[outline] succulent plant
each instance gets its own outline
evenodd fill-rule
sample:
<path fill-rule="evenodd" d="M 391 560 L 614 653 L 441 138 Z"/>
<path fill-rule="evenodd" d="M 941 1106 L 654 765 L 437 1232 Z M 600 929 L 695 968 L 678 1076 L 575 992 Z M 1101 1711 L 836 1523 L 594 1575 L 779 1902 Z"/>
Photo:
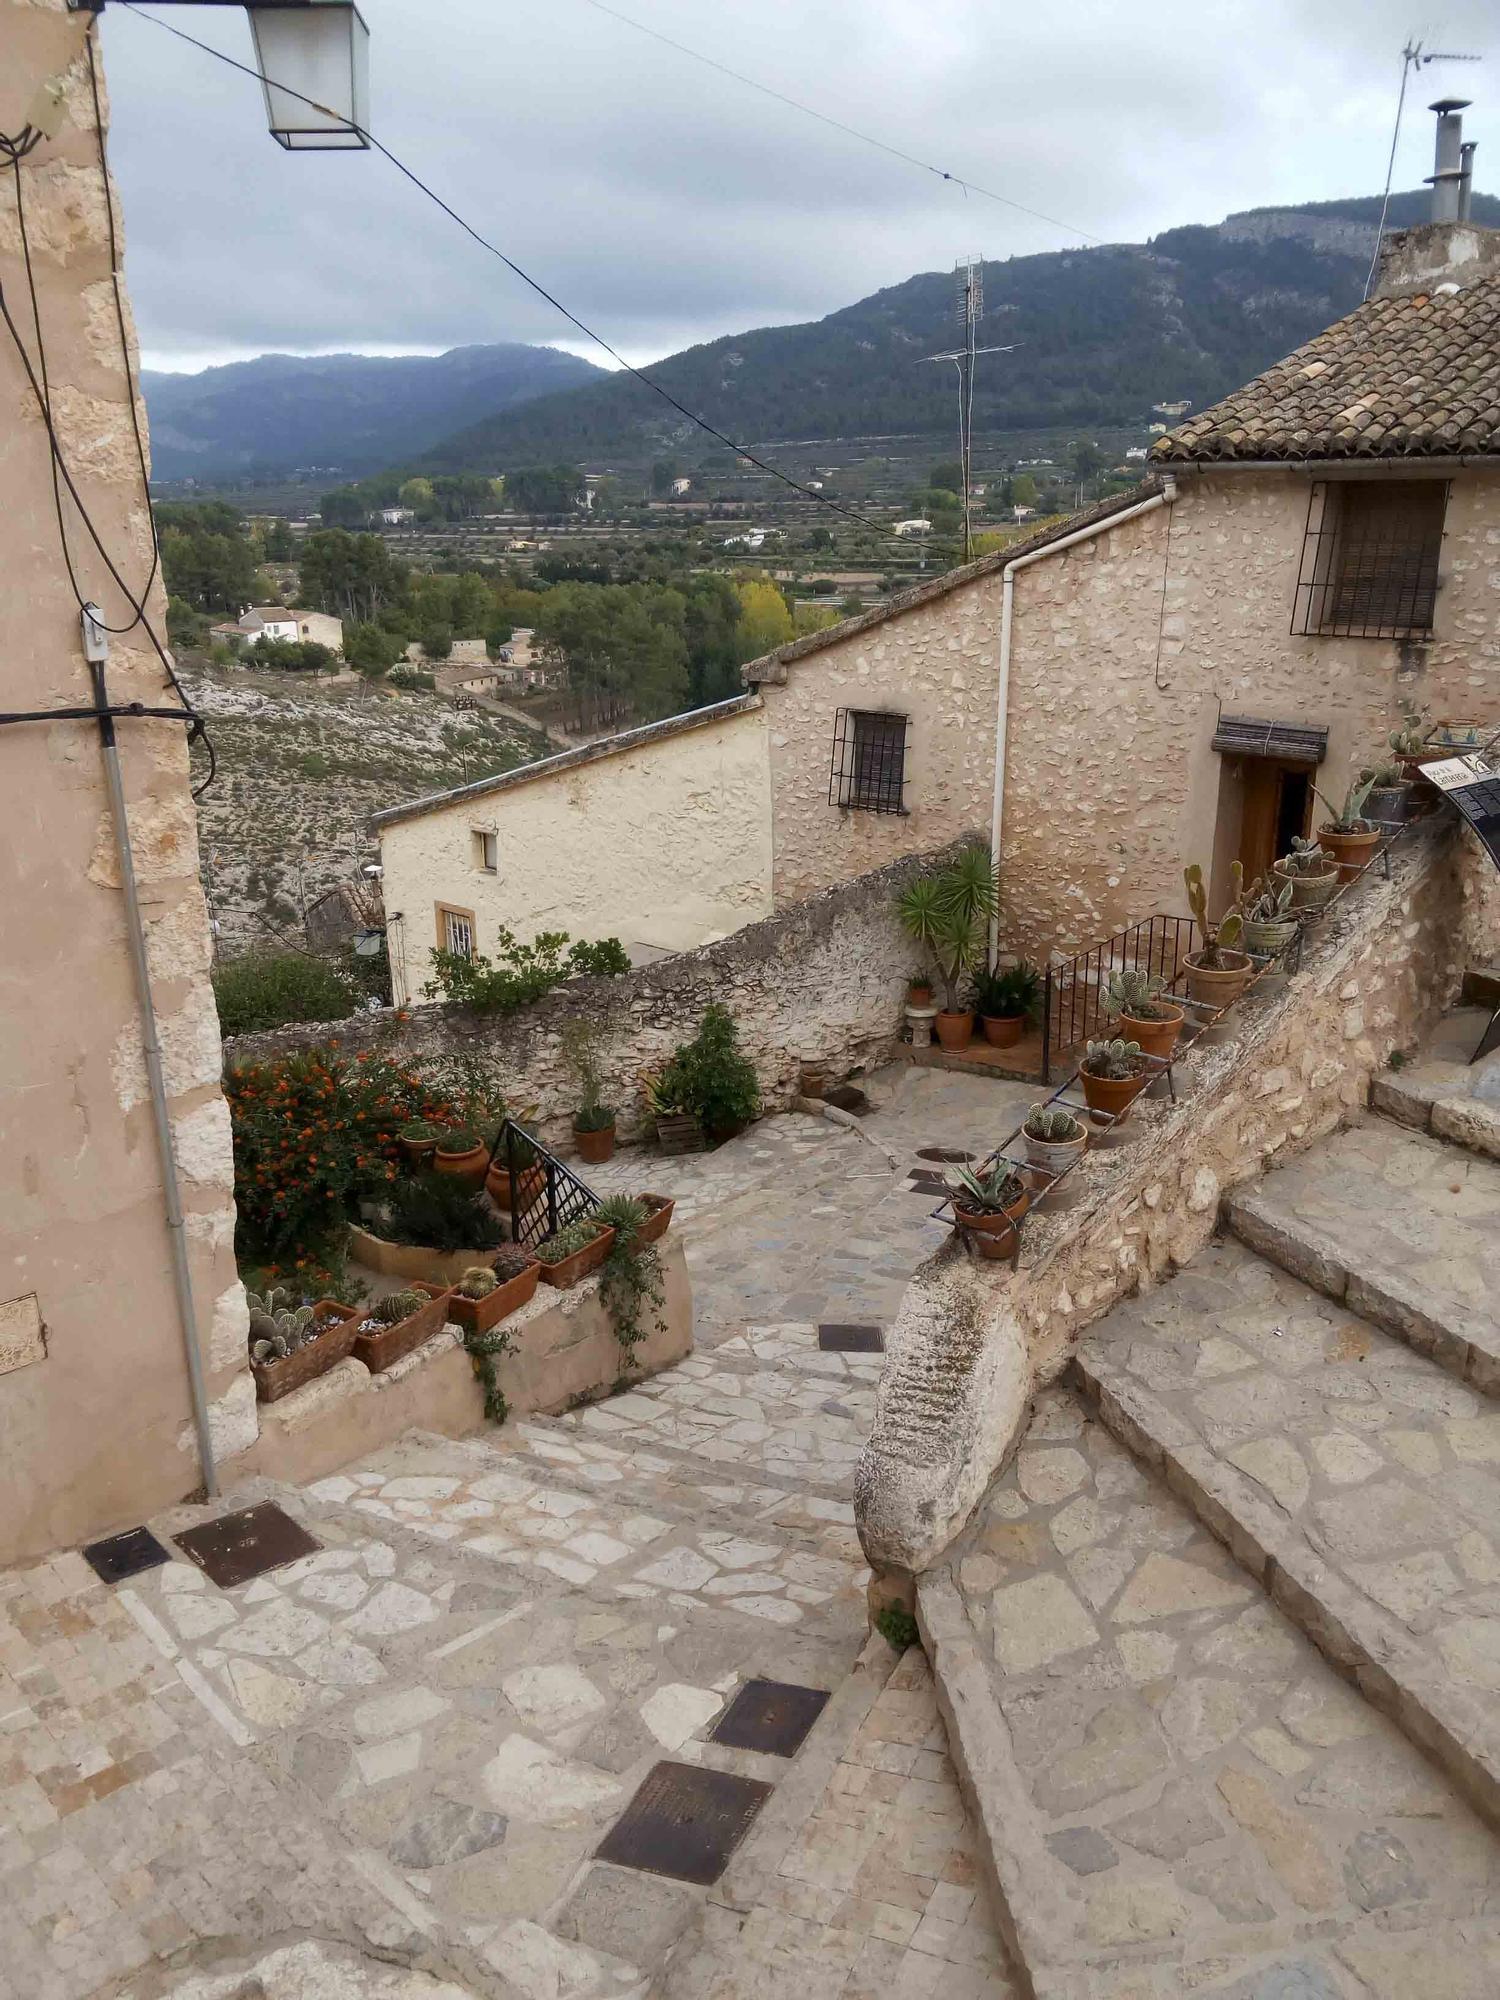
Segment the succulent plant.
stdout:
<path fill-rule="evenodd" d="M 1229 970 L 1223 963 L 1223 954 L 1237 949 L 1243 932 L 1244 874 L 1242 863 L 1237 859 L 1231 863 L 1232 898 L 1228 906 L 1217 922 L 1208 917 L 1207 891 L 1201 866 L 1194 862 L 1183 871 L 1191 913 L 1203 941 L 1196 962 L 1202 970 Z"/>
<path fill-rule="evenodd" d="M 312 1325 L 315 1309 L 311 1304 L 295 1307 L 290 1305 L 290 1295 L 284 1288 L 272 1287 L 263 1295 L 248 1291 L 246 1295 L 249 1312 L 249 1348 L 253 1359 L 263 1362 L 286 1358 L 313 1338 Z"/>
<path fill-rule="evenodd" d="M 460 1295 L 467 1299 L 476 1301 L 487 1297 L 497 1289 L 500 1282 L 491 1268 L 484 1265 L 476 1265 L 463 1272 L 457 1288 Z"/>
<path fill-rule="evenodd" d="M 413 1289 L 407 1289 L 391 1293 L 371 1304 L 366 1317 L 385 1327 L 394 1326 L 429 1303 L 429 1294 Z"/>
<path fill-rule="evenodd" d="M 1139 1074 L 1142 1060 L 1142 1052 L 1139 1042 L 1117 1038 L 1088 1041 L 1084 1066 L 1095 1077 L 1113 1080 L 1128 1080 Z"/>
<path fill-rule="evenodd" d="M 502 1283 L 519 1276 L 529 1268 L 534 1261 L 533 1253 L 518 1244 L 510 1243 L 501 1246 L 493 1258 L 492 1267 L 497 1281 Z"/>
<path fill-rule="evenodd" d="M 602 1233 L 602 1227 L 591 1216 L 568 1225 L 537 1246 L 535 1255 L 546 1265 L 558 1264 L 586 1247 Z"/>
<path fill-rule="evenodd" d="M 1112 1017 L 1127 1015 L 1133 1019 L 1154 1021 L 1172 1018 L 1178 1011 L 1173 1005 L 1160 1003 L 1158 997 L 1167 990 L 1167 982 L 1160 976 L 1135 968 L 1120 968 L 1111 972 L 1104 990 L 1104 1010 Z"/>
<path fill-rule="evenodd" d="M 1288 920 L 1294 893 L 1292 882 L 1283 879 L 1280 883 L 1274 883 L 1263 888 L 1246 912 L 1247 921 L 1266 924 L 1282 922 Z"/>
<path fill-rule="evenodd" d="M 1279 860 L 1277 867 L 1285 875 L 1300 875 L 1313 876 L 1327 874 L 1336 868 L 1335 859 L 1316 841 L 1293 835 L 1288 853 Z"/>
<path fill-rule="evenodd" d="M 1014 1207 L 1026 1193 L 1025 1185 L 1009 1161 L 1002 1157 L 976 1170 L 966 1166 L 960 1167 L 946 1185 L 955 1204 L 971 1212 L 998 1213 Z"/>
<path fill-rule="evenodd" d="M 649 1218 L 649 1212 L 643 1203 L 634 1197 L 621 1194 L 603 1199 L 594 1211 L 592 1219 L 598 1224 L 614 1228 L 621 1239 L 633 1241 Z"/>
<path fill-rule="evenodd" d="M 1363 816 L 1373 784 L 1373 772 L 1361 769 L 1352 776 L 1342 804 L 1336 807 L 1320 789 L 1314 786 L 1314 793 L 1328 808 L 1331 815 L 1327 830 L 1341 834 L 1355 834 L 1373 831 L 1373 827 Z"/>
<path fill-rule="evenodd" d="M 1403 700 L 1401 704 L 1403 719 L 1401 727 L 1388 736 L 1389 747 L 1396 756 L 1415 759 L 1431 751 L 1431 747 L 1426 740 L 1426 721 L 1429 711 L 1426 707 L 1419 708 L 1408 700 Z"/>
<path fill-rule="evenodd" d="M 1044 1143 L 1067 1143 L 1083 1135 L 1085 1128 L 1077 1118 L 1065 1108 L 1043 1104 L 1032 1105 L 1022 1128 L 1026 1136 Z"/>

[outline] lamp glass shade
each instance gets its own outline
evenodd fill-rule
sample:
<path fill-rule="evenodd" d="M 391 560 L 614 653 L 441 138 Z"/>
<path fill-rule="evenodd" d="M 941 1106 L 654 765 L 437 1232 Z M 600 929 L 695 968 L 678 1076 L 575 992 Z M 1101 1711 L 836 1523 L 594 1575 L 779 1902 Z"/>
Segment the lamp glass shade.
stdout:
<path fill-rule="evenodd" d="M 361 131 L 368 119 L 368 29 L 352 0 L 302 0 L 289 4 L 251 4 L 247 7 L 271 134 L 287 150 L 358 149 L 368 145 Z"/>

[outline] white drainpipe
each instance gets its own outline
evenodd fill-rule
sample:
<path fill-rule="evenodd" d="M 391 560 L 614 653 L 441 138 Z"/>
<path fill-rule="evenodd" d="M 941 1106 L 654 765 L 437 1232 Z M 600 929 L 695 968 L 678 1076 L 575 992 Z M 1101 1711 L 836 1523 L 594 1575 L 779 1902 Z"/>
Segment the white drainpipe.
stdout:
<path fill-rule="evenodd" d="M 1006 750 L 1015 575 L 1022 569 L 1106 533 L 1138 517 L 1172 504 L 1177 496 L 1176 480 L 1168 475 L 1161 492 L 1105 518 L 1078 529 L 1008 563 L 1002 571 L 1002 605 L 995 750 L 995 768 L 990 848 L 997 870 L 1000 860 L 1006 765 Z M 993 967 L 998 951 L 998 917 L 989 925 L 989 962 Z"/>

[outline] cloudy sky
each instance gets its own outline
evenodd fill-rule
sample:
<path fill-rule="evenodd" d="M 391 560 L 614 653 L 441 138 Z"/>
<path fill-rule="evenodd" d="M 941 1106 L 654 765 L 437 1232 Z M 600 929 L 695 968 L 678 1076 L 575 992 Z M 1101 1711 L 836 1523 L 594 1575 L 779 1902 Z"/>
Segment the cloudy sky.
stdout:
<path fill-rule="evenodd" d="M 395 151 L 550 289 L 638 363 L 732 330 L 809 319 L 974 250 L 992 259 L 1079 244 L 1085 237 L 942 182 L 781 105 L 576 0 L 360 0 L 372 37 L 371 125 Z M 688 0 L 620 0 L 619 11 L 900 148 L 1103 240 L 1131 240 L 1249 206 L 1380 191 L 1404 40 L 1415 32 L 1431 47 L 1485 52 L 1485 64 L 1425 68 L 1410 88 L 1395 185 L 1413 187 L 1431 168 L 1430 99 L 1473 95 L 1465 135 L 1479 140 L 1477 184 L 1500 189 L 1500 37 L 1493 0 L 1451 0 L 1442 18 L 1418 22 L 1395 0 L 1157 0 L 1148 9 L 1087 0 L 1049 7 L 962 0 L 763 0 L 752 8 Z M 268 138 L 256 85 L 116 4 L 103 16 L 116 168 L 126 207 L 128 271 L 148 365 L 188 370 L 265 351 L 416 352 L 505 338 L 588 346 L 374 154 L 288 156 Z M 249 61 L 249 31 L 238 7 L 166 8 L 160 16 Z"/>

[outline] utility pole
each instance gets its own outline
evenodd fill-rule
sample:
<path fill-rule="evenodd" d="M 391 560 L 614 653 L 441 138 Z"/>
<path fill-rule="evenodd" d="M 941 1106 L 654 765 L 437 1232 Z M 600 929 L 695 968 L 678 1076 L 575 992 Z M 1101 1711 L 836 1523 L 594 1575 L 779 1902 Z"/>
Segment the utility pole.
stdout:
<path fill-rule="evenodd" d="M 982 263 L 974 256 L 955 266 L 956 304 L 962 344 L 957 349 L 922 358 L 926 361 L 954 363 L 958 373 L 958 429 L 963 511 L 963 560 L 966 564 L 972 557 L 971 501 L 970 494 L 972 468 L 972 411 L 977 358 L 981 355 L 1014 351 L 1014 345 L 978 347 L 978 327 L 984 313 Z"/>

